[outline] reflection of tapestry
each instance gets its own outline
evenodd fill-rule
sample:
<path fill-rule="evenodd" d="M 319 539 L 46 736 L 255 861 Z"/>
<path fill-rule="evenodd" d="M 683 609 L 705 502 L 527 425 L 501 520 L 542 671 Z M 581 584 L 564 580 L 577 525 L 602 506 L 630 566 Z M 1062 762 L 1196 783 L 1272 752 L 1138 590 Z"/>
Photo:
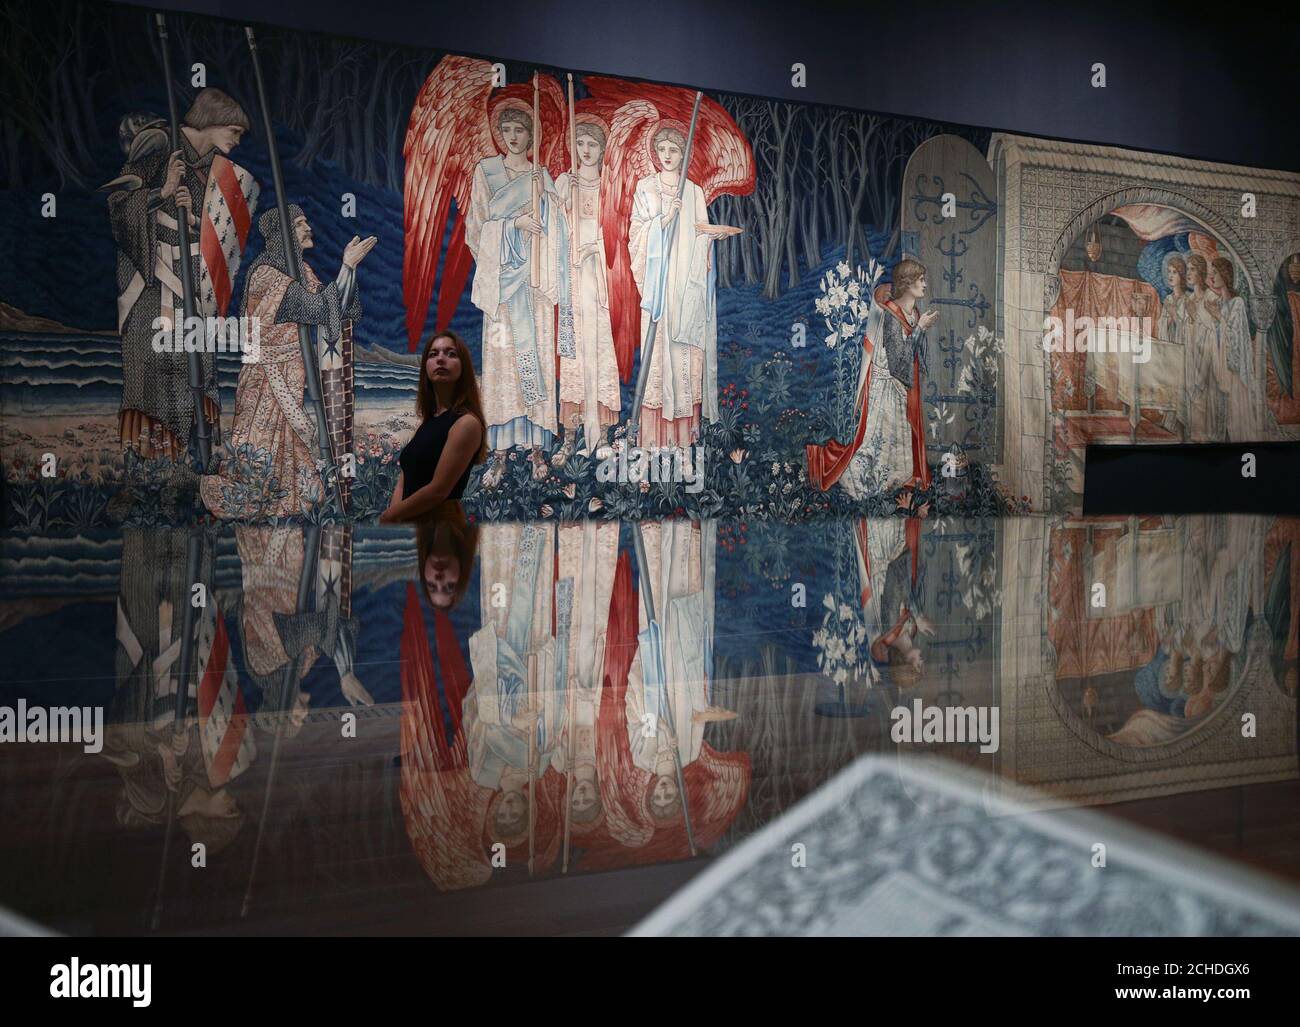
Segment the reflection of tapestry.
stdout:
<path fill-rule="evenodd" d="M 1086 529 L 1064 529 L 1053 533 L 1048 637 L 1057 654 L 1057 680 L 1095 676 L 1137 668 L 1149 662 L 1154 655 L 1157 643 L 1154 609 L 1141 609 L 1111 617 L 1089 617 L 1090 582 L 1084 580 L 1084 547 L 1089 544 Z M 1120 529 L 1105 531 L 1094 529 L 1094 544 L 1100 547 L 1108 536 L 1117 537 Z"/>
<path fill-rule="evenodd" d="M 1284 655 L 1285 660 L 1296 660 L 1300 653 L 1298 642 L 1300 638 L 1300 524 L 1294 520 L 1278 518 L 1265 540 L 1264 558 L 1265 582 L 1271 582 L 1280 560 L 1287 555 L 1286 550 L 1290 547 L 1290 618 Z"/>

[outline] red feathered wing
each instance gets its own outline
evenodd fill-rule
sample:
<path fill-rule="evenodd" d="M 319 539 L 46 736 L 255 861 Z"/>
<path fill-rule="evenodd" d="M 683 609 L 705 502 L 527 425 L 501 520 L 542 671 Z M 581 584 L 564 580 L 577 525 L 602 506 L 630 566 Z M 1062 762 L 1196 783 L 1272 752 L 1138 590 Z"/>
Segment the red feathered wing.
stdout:
<path fill-rule="evenodd" d="M 492 792 L 473 782 L 467 765 L 464 735 L 458 730 L 451 744 L 447 744 L 427 634 L 415 585 L 408 582 L 401 645 L 401 671 L 402 700 L 400 800 L 408 836 L 425 872 L 440 890 L 453 890 L 485 884 L 493 874 L 481 839 Z M 443 659 L 444 679 L 448 679 L 448 660 Z M 450 663 L 461 660 L 458 652 Z M 453 720 L 459 723 L 458 709 Z"/>
<path fill-rule="evenodd" d="M 489 111 L 498 100 L 513 97 L 532 107 L 532 79 L 493 90 L 494 68 L 488 61 L 449 55 L 441 60 L 425 82 L 415 102 L 408 125 L 405 145 L 404 250 L 403 283 L 409 351 L 415 351 L 429 310 L 439 258 L 454 198 L 457 212 L 439 286 L 436 331 L 446 329 L 463 294 L 474 261 L 465 238 L 465 216 L 471 201 L 473 171 L 480 161 L 497 153 L 489 121 Z M 566 136 L 567 110 L 563 92 L 552 76 L 539 75 L 539 111 L 542 135 L 541 161 L 554 175 L 568 165 L 568 147 Z"/>
<path fill-rule="evenodd" d="M 403 286 L 409 349 L 415 351 L 426 320 L 452 200 L 456 201 L 459 216 L 445 260 L 438 315 L 439 329 L 446 326 L 462 291 L 473 259 L 464 240 L 464 215 L 470 204 L 472 175 L 476 163 L 496 152 L 487 120 L 487 103 L 493 84 L 493 68 L 490 62 L 448 55 L 438 63 L 418 94 L 408 124 L 405 147 Z"/>
<path fill-rule="evenodd" d="M 632 275 L 628 239 L 632 201 L 637 179 L 653 172 L 648 156 L 645 136 L 657 119 L 674 119 L 689 125 L 696 91 L 679 87 L 631 81 L 603 76 L 585 76 L 584 83 L 591 96 L 581 106 L 601 116 L 612 129 L 605 159 L 609 186 L 603 190 L 602 219 L 615 347 L 621 380 L 630 381 L 633 356 L 640 343 L 640 296 Z M 755 163 L 750 145 L 730 115 L 717 102 L 706 96 L 701 102 L 687 178 L 701 186 L 708 204 L 723 194 L 748 195 L 755 187 Z"/>

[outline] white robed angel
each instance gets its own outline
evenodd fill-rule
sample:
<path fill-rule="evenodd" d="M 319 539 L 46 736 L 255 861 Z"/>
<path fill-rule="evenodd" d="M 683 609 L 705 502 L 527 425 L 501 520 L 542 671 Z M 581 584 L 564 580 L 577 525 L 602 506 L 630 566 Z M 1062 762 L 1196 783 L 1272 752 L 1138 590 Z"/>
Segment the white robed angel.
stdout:
<path fill-rule="evenodd" d="M 491 461 L 483 476 L 484 487 L 494 487 L 504 476 L 506 455 L 515 446 L 528 450 L 533 478 L 540 480 L 550 472 L 546 457 L 557 431 L 557 309 L 569 308 L 568 233 L 560 197 L 547 164 L 565 150 L 563 97 L 553 77 L 537 75 L 533 81 L 495 89 L 493 66 L 485 61 L 447 56 L 431 73 L 417 98 L 408 127 L 406 144 L 404 292 L 407 304 L 408 340 L 414 350 L 423 328 L 453 198 L 458 216 L 445 256 L 439 296 L 437 330 L 446 329 L 463 292 L 472 259 L 475 268 L 470 298 L 482 314 L 482 396 Z"/>
<path fill-rule="evenodd" d="M 411 114 L 406 141 L 404 290 L 409 344 L 414 351 L 424 328 L 440 261 L 437 330 L 449 325 L 474 266 L 471 298 L 483 315 L 483 399 L 492 459 L 481 481 L 486 489 L 501 484 L 508 449 L 524 446 L 537 481 L 549 474 L 551 453 L 562 467 L 575 450 L 578 424 L 591 449 L 619 411 L 617 382 L 610 378 L 610 345 L 619 378 L 627 383 L 648 320 L 629 245 L 637 183 L 659 173 L 648 149 L 661 122 L 679 124 L 696 96 L 689 90 L 590 76 L 583 80 L 590 94 L 576 104 L 577 168 L 571 167 L 568 110 L 558 82 L 541 74 L 529 82 L 494 88 L 494 67 L 486 61 L 450 56 L 440 61 L 423 86 Z M 716 331 L 708 241 L 730 231 L 708 226 L 707 204 L 724 192 L 742 194 L 753 190 L 754 170 L 751 149 L 729 115 L 713 100 L 702 101 L 692 155 L 689 199 L 672 252 L 655 263 L 652 221 L 662 226 L 662 214 L 643 204 L 636 244 L 642 264 L 652 269 L 650 303 L 668 318 L 661 359 L 671 388 L 685 368 L 685 391 L 665 400 L 662 386 L 649 391 L 646 406 L 685 420 L 673 429 L 680 434 L 698 428 L 697 404 L 708 417 L 716 410 Z M 563 424 L 566 440 L 556 455 L 555 436 Z M 601 125 L 609 125 L 606 147 L 599 146 Z M 454 199 L 456 218 L 443 255 Z"/>
<path fill-rule="evenodd" d="M 698 438 L 702 421 L 715 420 L 718 414 L 716 272 L 713 249 L 716 240 L 735 235 L 739 229 L 711 223 L 707 206 L 722 194 L 744 195 L 754 190 L 754 157 L 747 141 L 730 115 L 713 100 L 701 98 L 692 139 L 689 134 L 696 94 L 691 90 L 589 75 L 583 80 L 591 95 L 577 106 L 610 124 L 601 199 L 601 229 L 606 261 L 610 319 L 620 377 L 629 382 L 637 350 L 647 360 L 646 341 L 655 322 L 655 348 L 640 373 L 645 379 L 643 404 L 634 414 L 640 426 L 639 442 L 648 446 L 689 446 Z"/>

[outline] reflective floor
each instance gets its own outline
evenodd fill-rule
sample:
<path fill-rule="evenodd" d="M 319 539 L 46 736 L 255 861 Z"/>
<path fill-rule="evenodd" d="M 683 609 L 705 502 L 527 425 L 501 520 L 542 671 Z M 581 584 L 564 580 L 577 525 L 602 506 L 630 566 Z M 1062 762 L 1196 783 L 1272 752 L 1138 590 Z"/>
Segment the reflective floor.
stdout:
<path fill-rule="evenodd" d="M 1300 621 L 1300 520 L 1252 517 L 854 521 L 468 524 L 454 505 L 417 528 L 317 526 L 123 529 L 119 534 L 0 538 L 0 904 L 54 930 L 76 933 L 611 934 L 628 930 L 707 866 L 865 754 L 942 757 L 968 769 L 990 794 L 1033 789 L 1027 806 L 1058 813 L 1094 808 L 1161 836 L 1283 878 L 1300 879 L 1300 785 L 1297 780 L 1297 626 Z"/>

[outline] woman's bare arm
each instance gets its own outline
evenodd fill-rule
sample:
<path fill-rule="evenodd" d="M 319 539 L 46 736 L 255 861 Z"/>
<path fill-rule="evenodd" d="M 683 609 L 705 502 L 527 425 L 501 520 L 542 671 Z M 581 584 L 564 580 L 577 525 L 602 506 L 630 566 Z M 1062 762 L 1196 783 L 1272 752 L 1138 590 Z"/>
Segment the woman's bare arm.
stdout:
<path fill-rule="evenodd" d="M 392 523 L 414 519 L 428 512 L 447 499 L 454 487 L 471 463 L 479 448 L 482 437 L 482 428 L 475 416 L 466 415 L 459 418 L 452 427 L 431 481 L 406 498 L 391 505 L 380 518 L 380 523 Z"/>
<path fill-rule="evenodd" d="M 388 509 L 395 507 L 401 500 L 403 490 L 404 478 L 404 473 L 399 469 L 399 475 L 393 492 L 388 505 Z"/>

